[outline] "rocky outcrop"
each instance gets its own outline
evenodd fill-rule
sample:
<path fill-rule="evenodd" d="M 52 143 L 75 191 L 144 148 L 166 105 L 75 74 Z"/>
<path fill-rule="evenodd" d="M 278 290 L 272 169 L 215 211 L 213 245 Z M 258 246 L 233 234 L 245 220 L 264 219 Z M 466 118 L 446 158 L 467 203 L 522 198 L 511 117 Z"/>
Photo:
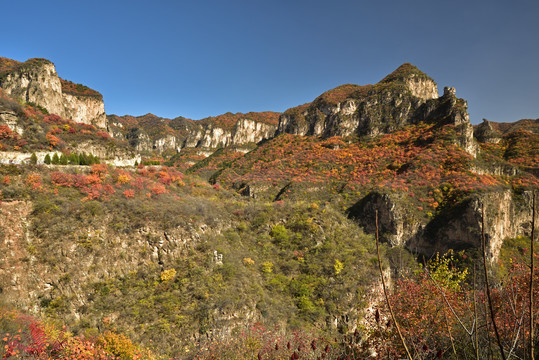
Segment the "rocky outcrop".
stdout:
<path fill-rule="evenodd" d="M 361 86 L 348 84 L 340 86 L 321 95 L 311 103 L 287 110 L 280 118 L 277 133 L 288 133 L 300 135 L 312 135 L 325 137 L 358 135 L 363 136 L 373 136 L 390 133 L 404 126 L 424 122 L 433 122 L 441 125 L 452 124 L 461 135 L 455 142 L 469 153 L 475 156 L 479 150 L 473 136 L 473 128 L 469 120 L 466 101 L 456 98 L 455 89 L 446 87 L 443 96 L 439 98 L 436 83 L 412 65 L 404 64 L 377 84 Z"/>
<path fill-rule="evenodd" d="M 479 149 L 478 145 L 473 135 L 474 131 L 473 126 L 471 125 L 467 111 L 467 101 L 457 98 L 455 88 L 449 87 L 445 87 L 443 96 L 437 99 L 425 102 L 421 107 L 417 109 L 413 117 L 413 123 L 424 122 L 434 123 L 441 126 L 446 125 L 453 125 L 458 135 L 454 140 L 454 143 L 473 156 L 477 156 Z"/>
<path fill-rule="evenodd" d="M 301 135 L 313 135 L 327 137 L 335 136 L 366 135 L 373 136 L 391 132 L 407 124 L 413 123 L 416 110 L 427 101 L 438 98 L 437 85 L 433 80 L 410 64 L 404 64 L 377 84 L 361 86 L 348 84 L 340 86 L 321 95 L 311 103 L 287 110 L 280 118 L 278 133 L 289 133 Z"/>
<path fill-rule="evenodd" d="M 405 202 L 406 194 L 386 193 L 372 192 L 366 196 L 348 210 L 350 217 L 356 219 L 364 229 L 366 233 L 374 234 L 376 231 L 375 220 L 377 211 L 378 213 L 379 234 L 382 240 L 387 242 L 392 246 L 401 246 L 406 244 L 412 239 L 416 237 L 422 226 L 420 221 L 417 221 L 407 208 L 401 205 Z"/>
<path fill-rule="evenodd" d="M 529 235 L 531 227 L 531 192 L 525 192 L 516 195 L 511 189 L 501 191 L 491 192 L 474 195 L 463 200 L 454 205 L 441 210 L 432 217 L 426 217 L 422 214 L 406 206 L 402 194 L 372 192 L 349 209 L 349 216 L 357 221 L 369 233 L 375 233 L 375 215 L 378 210 L 379 231 L 381 239 L 393 246 L 404 246 L 412 252 L 431 256 L 438 252 L 444 253 L 451 249 L 458 250 L 472 248 L 480 248 L 481 240 L 481 212 L 483 207 L 485 212 L 485 229 L 487 250 L 492 260 L 497 259 L 504 239 L 511 238 L 521 235 Z"/>
<path fill-rule="evenodd" d="M 216 148 L 241 145 L 249 143 L 257 143 L 265 139 L 271 138 L 275 133 L 276 125 L 259 122 L 246 118 L 240 118 L 233 127 L 229 129 L 215 125 L 210 122 L 200 124 L 199 130 L 191 131 L 185 140 L 185 146 L 189 147 Z"/>
<path fill-rule="evenodd" d="M 12 62 L 12 66 L 0 71 L 0 86 L 8 96 L 41 106 L 49 112 L 74 121 L 94 125 L 100 128 L 107 128 L 106 117 L 102 95 L 79 84 L 74 84 L 59 78 L 53 63 L 45 59 L 31 59 L 23 63 Z"/>
<path fill-rule="evenodd" d="M 107 121 L 103 99 L 101 98 L 93 96 L 88 96 L 65 93 L 62 93 L 63 97 L 64 113 L 63 117 L 74 120 L 76 122 L 91 124 L 99 128 L 107 128 Z"/>
<path fill-rule="evenodd" d="M 498 143 L 503 139 L 500 133 L 494 129 L 492 125 L 487 119 L 483 119 L 483 122 L 474 128 L 474 136 L 479 142 L 484 143 L 489 143 L 496 144 Z"/>
<path fill-rule="evenodd" d="M 0 124 L 4 124 L 10 128 L 10 130 L 19 135 L 22 135 L 24 132 L 24 127 L 20 126 L 18 119 L 18 116 L 16 112 L 6 109 L 5 109 L 0 106 Z"/>
<path fill-rule="evenodd" d="M 226 114 L 213 118 L 208 118 L 197 121 L 183 118 L 169 119 L 161 118 L 151 114 L 138 117 L 126 116 L 121 117 L 114 115 L 108 117 L 110 130 L 113 137 L 126 141 L 139 152 L 155 152 L 162 153 L 168 151 L 179 152 L 184 148 L 197 148 L 205 154 L 212 154 L 216 149 L 231 146 L 237 147 L 251 143 L 256 143 L 274 136 L 277 126 L 278 113 L 273 113 Z M 233 119 L 229 122 L 225 123 L 221 117 Z M 264 120 L 259 119 L 264 115 Z"/>

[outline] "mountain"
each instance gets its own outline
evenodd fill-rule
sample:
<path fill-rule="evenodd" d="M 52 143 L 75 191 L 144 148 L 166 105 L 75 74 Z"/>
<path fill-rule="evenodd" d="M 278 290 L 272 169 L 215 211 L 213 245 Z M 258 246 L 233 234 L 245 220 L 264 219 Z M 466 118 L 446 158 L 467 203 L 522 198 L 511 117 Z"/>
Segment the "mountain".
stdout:
<path fill-rule="evenodd" d="M 0 58 L 0 86 L 7 95 L 15 99 L 20 99 L 28 103 L 33 103 L 44 108 L 49 112 L 74 121 L 94 125 L 99 128 L 106 128 L 106 115 L 102 95 L 96 91 L 80 84 L 76 84 L 58 77 L 54 64 L 48 60 L 39 58 L 29 59 L 23 63 L 5 58 Z"/>
<path fill-rule="evenodd" d="M 108 116 L 109 125 L 112 136 L 116 138 L 128 141 L 138 151 L 148 153 L 154 152 L 163 153 L 172 150 L 172 154 L 181 152 L 185 148 L 196 148 L 205 154 L 210 154 L 218 148 L 229 147 L 249 147 L 263 140 L 273 137 L 277 128 L 279 113 L 273 112 L 251 112 L 246 114 L 238 113 L 234 114 L 229 113 L 196 121 L 180 117 L 173 119 L 160 118 L 152 114 L 136 117 L 126 115 L 121 117 L 114 115 Z"/>
<path fill-rule="evenodd" d="M 252 348 L 287 352 L 286 339 L 297 347 L 316 351 L 316 341 L 330 346 L 341 355 L 353 346 L 379 340 L 380 326 L 372 325 L 374 308 L 386 316 L 381 301 L 375 233 L 381 238 L 382 269 L 392 285 L 419 274 L 418 258 L 434 259 L 433 271 L 466 271 L 478 263 L 484 210 L 486 248 L 496 279 L 513 266 L 506 261 L 526 256 L 527 237 L 531 232 L 532 192 L 538 188 L 539 142 L 536 119 L 500 124 L 487 121 L 475 127 L 470 124 L 466 102 L 447 86 L 439 97 L 436 82 L 412 65 L 404 64 L 375 85 L 343 85 L 322 94 L 311 102 L 282 112 L 229 113 L 196 121 L 181 117 L 166 119 L 150 114 L 139 116 L 107 115 L 104 128 L 90 116 L 79 122 L 67 109 L 66 96 L 103 102 L 93 90 L 59 79 L 51 62 L 34 58 L 23 63 L 3 59 L 0 80 L 0 277 L 0 300 L 23 311 L 64 323 L 77 339 L 103 339 L 118 331 L 157 354 L 190 359 L 218 344 L 229 344 L 246 335 Z M 57 155 L 56 163 L 44 164 L 45 157 Z M 101 164 L 88 164 L 96 155 Z M 371 335 L 359 338 L 364 328 Z M 12 315 L 10 324 L 22 316 Z M 339 342 L 326 339 L 356 339 Z M 468 286 L 463 280 L 457 289 Z"/>

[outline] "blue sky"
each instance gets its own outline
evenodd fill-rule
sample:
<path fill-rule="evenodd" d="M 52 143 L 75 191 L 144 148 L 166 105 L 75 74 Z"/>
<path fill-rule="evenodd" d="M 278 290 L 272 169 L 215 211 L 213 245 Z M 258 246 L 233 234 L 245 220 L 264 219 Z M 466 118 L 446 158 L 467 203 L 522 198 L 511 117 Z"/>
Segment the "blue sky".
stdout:
<path fill-rule="evenodd" d="M 539 117 L 539 0 L 492 1 L 462 0 L 444 1 L 420 0 L 370 1 L 350 0 L 196 1 L 165 0 L 143 1 L 136 0 L 78 1 L 69 0 L 33 1 L 2 1 L 3 40 L 0 44 L 0 56 L 22 61 L 34 57 L 44 57 L 54 62 L 60 77 L 94 88 L 103 94 L 107 113 L 141 115 L 149 112 L 165 117 L 183 116 L 196 119 L 228 112 L 279 111 L 311 101 L 321 93 L 344 83 L 365 84 L 377 82 L 404 62 L 411 62 L 437 81 L 440 93 L 445 85 L 455 87 L 458 96 L 468 100 L 471 121 L 478 124 L 482 118 L 503 122 Z"/>

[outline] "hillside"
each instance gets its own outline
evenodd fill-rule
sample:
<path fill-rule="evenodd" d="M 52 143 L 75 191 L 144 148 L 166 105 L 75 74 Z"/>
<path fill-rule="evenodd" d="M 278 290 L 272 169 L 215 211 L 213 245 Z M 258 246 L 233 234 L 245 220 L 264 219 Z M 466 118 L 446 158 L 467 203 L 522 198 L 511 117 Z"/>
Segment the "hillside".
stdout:
<path fill-rule="evenodd" d="M 0 58 L 0 88 L 13 99 L 35 104 L 45 109 L 50 113 L 64 118 L 94 126 L 102 129 L 107 128 L 105 110 L 102 95 L 98 92 L 83 85 L 59 78 L 54 65 L 50 60 L 38 58 L 30 59 L 22 63 L 11 59 Z"/>
<path fill-rule="evenodd" d="M 147 154 L 170 156 L 176 153 L 181 153 L 183 149 L 189 150 L 195 148 L 199 149 L 201 154 L 207 156 L 219 148 L 230 147 L 249 148 L 261 141 L 272 137 L 277 129 L 279 113 L 273 112 L 250 112 L 246 114 L 240 113 L 228 113 L 195 121 L 181 117 L 173 119 L 164 119 L 151 114 L 135 117 L 127 115 L 123 116 L 110 115 L 108 118 L 111 134 L 116 138 L 125 140 L 138 151 Z"/>
<path fill-rule="evenodd" d="M 470 124 L 465 100 L 456 97 L 456 90 L 447 86 L 439 97 L 436 82 L 411 64 L 404 64 L 375 85 L 343 85 L 322 94 L 311 102 L 280 113 L 229 113 L 197 121 L 181 117 L 168 119 L 148 114 L 139 117 L 107 115 L 107 129 L 53 113 L 46 106 L 56 94 L 45 95 L 42 103 L 16 97 L 11 89 L 15 76 L 33 76 L 33 71 L 53 71 L 46 59 L 20 63 L 1 58 L 0 70 L 12 80 L 0 83 L 0 244 L 0 330 L 5 351 L 20 351 L 30 358 L 85 349 L 79 358 L 178 358 L 183 359 L 238 358 L 291 358 L 297 353 L 329 359 L 368 358 L 375 352 L 403 357 L 382 299 L 374 234 L 379 231 L 383 270 L 392 287 L 392 296 L 408 339 L 423 358 L 434 358 L 460 336 L 458 351 L 463 359 L 471 354 L 467 338 L 455 319 L 443 316 L 439 293 L 422 271 L 429 268 L 460 316 L 470 322 L 468 305 L 476 286 L 469 274 L 480 263 L 481 211 L 485 211 L 486 252 L 497 282 L 498 300 L 503 298 L 507 279 L 520 281 L 518 289 L 526 290 L 521 271 L 527 266 L 533 191 L 539 187 L 539 145 L 536 119 L 500 124 L 486 121 L 475 127 Z M 59 79 L 64 94 L 98 101 L 96 91 Z M 512 320 L 506 301 L 498 302 L 499 315 Z M 489 329 L 481 329 L 482 350 L 493 337 Z M 482 279 L 477 286 L 478 302 L 486 309 Z M 506 345 L 512 340 L 511 326 L 507 324 L 502 335 Z M 411 308 L 418 305 L 429 309 L 415 313 Z M 525 357 L 524 347 L 518 345 L 518 356 Z M 11 335 L 21 329 L 20 339 Z M 444 337 L 449 326 L 453 335 Z M 374 226 L 377 213 L 379 229 Z"/>

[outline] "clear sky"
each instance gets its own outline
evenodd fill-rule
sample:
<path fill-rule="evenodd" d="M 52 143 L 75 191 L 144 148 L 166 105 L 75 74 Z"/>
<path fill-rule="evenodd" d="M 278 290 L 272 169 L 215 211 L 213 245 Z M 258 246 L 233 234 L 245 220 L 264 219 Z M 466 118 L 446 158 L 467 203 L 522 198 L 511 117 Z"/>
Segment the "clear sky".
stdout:
<path fill-rule="evenodd" d="M 103 93 L 107 114 L 138 115 L 149 113 L 171 118 L 181 116 L 196 119 L 228 112 L 279 111 L 311 101 L 323 92 L 344 83 L 365 84 L 377 82 L 404 62 L 410 62 L 432 77 L 442 93 L 444 86 L 455 86 L 458 96 L 468 100 L 471 123 L 479 123 L 482 118 L 506 122 L 539 117 L 539 1 L 535 0 L 450 0 L 368 0 L 273 0 L 269 1 L 249 0 L 184 1 L 180 0 L 101 0 L 83 1 L 63 0 L 1 1 L 3 35 L 0 44 L 0 56 L 22 61 L 36 56 L 53 60 L 61 77 L 93 88 Z"/>

